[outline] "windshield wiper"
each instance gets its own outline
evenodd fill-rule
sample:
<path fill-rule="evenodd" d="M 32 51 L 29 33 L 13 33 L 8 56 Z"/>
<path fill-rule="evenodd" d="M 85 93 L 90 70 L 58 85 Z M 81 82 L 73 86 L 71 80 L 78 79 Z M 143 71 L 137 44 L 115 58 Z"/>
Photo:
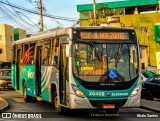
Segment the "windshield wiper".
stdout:
<path fill-rule="evenodd" d="M 115 63 L 117 67 L 117 63 L 118 63 L 121 56 L 122 51 L 121 53 L 122 47 L 123 42 L 122 41 L 119 45 L 117 52 L 115 55 Z"/>
<path fill-rule="evenodd" d="M 99 55 L 97 50 L 95 46 L 92 41 L 89 41 L 89 43 L 91 47 L 94 51 L 95 55 L 98 59 L 100 61 L 102 61 L 102 57 Z"/>

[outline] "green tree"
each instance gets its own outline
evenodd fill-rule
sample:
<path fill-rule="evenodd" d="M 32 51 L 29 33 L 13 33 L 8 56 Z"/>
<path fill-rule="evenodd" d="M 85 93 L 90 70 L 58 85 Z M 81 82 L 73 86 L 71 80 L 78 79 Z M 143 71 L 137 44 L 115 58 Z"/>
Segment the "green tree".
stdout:
<path fill-rule="evenodd" d="M 98 9 L 99 13 L 101 18 L 106 18 L 106 16 L 113 16 L 114 14 L 114 10 L 112 9 L 108 9 L 106 4 L 99 4 Z"/>

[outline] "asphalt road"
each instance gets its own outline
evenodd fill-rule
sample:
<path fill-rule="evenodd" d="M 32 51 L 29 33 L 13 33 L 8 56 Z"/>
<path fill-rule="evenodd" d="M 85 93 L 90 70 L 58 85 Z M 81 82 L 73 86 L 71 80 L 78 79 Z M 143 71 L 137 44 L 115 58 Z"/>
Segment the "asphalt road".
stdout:
<path fill-rule="evenodd" d="M 43 118 L 38 120 L 41 121 L 48 121 L 52 120 L 57 121 L 80 121 L 86 121 L 90 120 L 94 121 L 109 120 L 118 120 L 123 121 L 127 120 L 132 121 L 134 120 L 139 121 L 151 121 L 153 118 L 149 118 L 139 117 L 138 116 L 139 113 L 142 117 L 144 115 L 148 116 L 151 114 L 157 115 L 157 113 L 146 110 L 145 109 L 137 108 L 120 109 L 119 112 L 119 116 L 115 118 L 113 115 L 111 118 L 103 111 L 99 111 L 91 112 L 84 110 L 79 111 L 75 110 L 73 111 L 68 115 L 61 115 L 58 113 L 54 111 L 52 104 L 49 103 L 44 101 L 38 102 L 32 102 L 28 103 L 24 102 L 23 98 L 21 93 L 14 91 L 0 91 L 0 96 L 4 98 L 9 102 L 10 106 L 10 108 L 4 113 L 10 113 L 10 111 L 13 115 L 13 113 L 17 114 L 26 115 L 35 114 L 35 113 L 42 117 Z M 15 121 L 18 119 L 4 119 L 0 118 L 0 121 L 2 120 L 6 120 L 8 121 L 10 120 Z M 154 121 L 159 121 L 160 117 L 160 113 L 159 116 L 158 114 L 159 118 L 154 118 L 154 119 Z M 32 120 L 30 119 L 22 119 L 26 121 Z M 36 119 L 31 119 L 34 120 Z M 26 113 L 27 111 L 27 114 Z"/>

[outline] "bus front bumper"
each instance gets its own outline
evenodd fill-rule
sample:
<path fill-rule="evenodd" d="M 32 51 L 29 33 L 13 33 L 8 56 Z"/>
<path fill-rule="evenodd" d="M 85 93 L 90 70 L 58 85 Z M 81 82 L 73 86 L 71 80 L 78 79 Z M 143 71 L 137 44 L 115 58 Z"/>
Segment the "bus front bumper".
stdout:
<path fill-rule="evenodd" d="M 139 95 L 132 97 L 128 97 L 128 99 L 112 100 L 89 100 L 89 99 L 85 97 L 86 98 L 79 97 L 73 94 L 70 94 L 70 100 L 69 104 L 71 109 L 104 109 L 104 105 L 114 105 L 116 109 L 117 108 L 138 107 L 140 106 L 140 95 Z"/>

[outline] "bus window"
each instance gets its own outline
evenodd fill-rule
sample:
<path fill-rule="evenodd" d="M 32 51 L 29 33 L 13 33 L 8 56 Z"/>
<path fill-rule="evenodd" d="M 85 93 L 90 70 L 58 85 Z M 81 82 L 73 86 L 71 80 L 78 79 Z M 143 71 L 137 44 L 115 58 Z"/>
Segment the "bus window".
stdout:
<path fill-rule="evenodd" d="M 21 53 L 22 55 L 21 45 L 19 45 L 18 47 L 17 45 L 16 52 L 16 63 L 19 65 L 21 61 Z"/>
<path fill-rule="evenodd" d="M 108 61 L 109 63 L 108 68 L 111 69 L 116 69 L 118 71 L 119 77 L 120 75 L 123 79 L 123 81 L 126 81 L 132 79 L 137 76 L 137 74 L 136 69 L 138 68 L 137 65 L 138 60 L 135 58 L 137 58 L 136 45 L 132 44 L 108 44 L 107 49 L 108 47 L 107 53 L 108 51 Z M 119 49 L 120 47 L 121 45 L 121 49 Z M 134 55 L 133 53 L 134 51 Z"/>
<path fill-rule="evenodd" d="M 35 43 L 31 43 L 33 44 L 30 44 L 30 48 L 29 57 L 29 64 L 34 64 L 34 57 L 35 47 Z"/>
<path fill-rule="evenodd" d="M 53 42 L 52 47 L 52 56 L 51 56 L 53 59 L 53 65 L 57 67 L 58 67 L 58 57 L 59 43 L 59 38 L 55 38 L 57 39 L 53 39 L 52 44 Z"/>
<path fill-rule="evenodd" d="M 33 43 L 29 44 L 26 44 L 22 46 L 22 49 L 23 53 L 22 51 L 21 63 L 24 64 L 33 64 L 34 62 L 34 54 L 35 44 Z"/>
<path fill-rule="evenodd" d="M 44 44 L 42 54 L 43 52 L 42 56 L 43 54 L 42 63 L 44 65 L 49 65 L 50 57 L 50 42 L 46 44 Z"/>
<path fill-rule="evenodd" d="M 21 63 L 23 64 L 27 64 L 28 53 L 29 45 L 30 44 L 27 44 L 23 45 L 23 51 L 21 59 Z"/>

